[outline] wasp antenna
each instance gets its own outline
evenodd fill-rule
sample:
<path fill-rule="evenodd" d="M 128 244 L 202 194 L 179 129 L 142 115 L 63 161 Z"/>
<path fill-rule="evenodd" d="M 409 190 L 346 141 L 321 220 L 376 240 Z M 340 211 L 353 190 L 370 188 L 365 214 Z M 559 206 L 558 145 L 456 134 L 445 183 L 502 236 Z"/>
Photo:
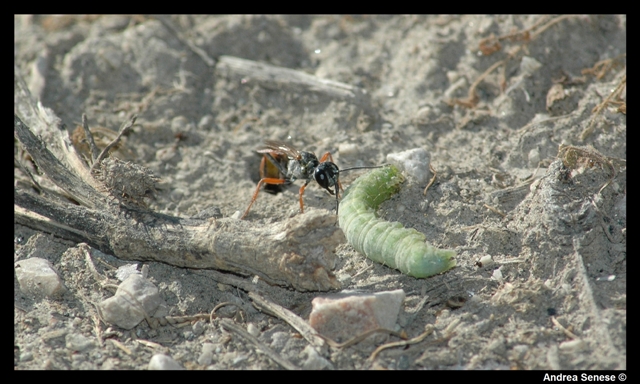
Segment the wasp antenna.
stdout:
<path fill-rule="evenodd" d="M 388 164 L 382 164 L 384 165 L 372 166 L 368 166 L 354 167 L 342 169 L 339 170 L 339 172 L 362 169 L 370 169 L 381 168 L 387 165 Z"/>

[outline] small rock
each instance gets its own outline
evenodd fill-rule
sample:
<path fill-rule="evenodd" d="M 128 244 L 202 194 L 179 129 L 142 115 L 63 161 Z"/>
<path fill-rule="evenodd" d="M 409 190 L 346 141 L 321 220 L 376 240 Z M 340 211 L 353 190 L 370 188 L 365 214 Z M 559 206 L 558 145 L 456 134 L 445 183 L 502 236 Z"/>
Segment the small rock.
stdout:
<path fill-rule="evenodd" d="M 26 351 L 21 353 L 19 358 L 20 362 L 27 362 L 33 360 L 33 353 L 31 352 Z"/>
<path fill-rule="evenodd" d="M 540 162 L 540 152 L 538 148 L 533 148 L 529 151 L 528 156 L 528 161 L 529 167 L 534 168 L 536 168 Z"/>
<path fill-rule="evenodd" d="M 520 344 L 513 347 L 511 353 L 511 358 L 515 360 L 522 360 L 525 356 L 529 349 L 529 346 L 528 346 L 524 344 Z"/>
<path fill-rule="evenodd" d="M 357 155 L 359 152 L 359 148 L 357 144 L 353 143 L 340 143 L 338 147 L 338 153 L 342 156 L 348 156 Z"/>
<path fill-rule="evenodd" d="M 558 116 L 570 113 L 578 107 L 578 101 L 582 93 L 572 88 L 566 89 L 560 84 L 554 84 L 549 90 L 546 97 L 546 109 L 550 116 Z"/>
<path fill-rule="evenodd" d="M 491 256 L 489 255 L 485 255 L 481 257 L 479 261 L 482 266 L 485 267 L 493 264 L 494 262 Z"/>
<path fill-rule="evenodd" d="M 505 354 L 506 350 L 505 340 L 503 338 L 499 337 L 489 343 L 486 347 L 487 350 L 501 356 Z"/>
<path fill-rule="evenodd" d="M 371 294 L 354 294 L 348 295 L 344 294 L 333 297 L 317 297 L 313 299 L 309 323 L 319 333 L 336 341 L 345 341 L 370 330 L 381 328 L 394 329 L 399 311 L 405 296 L 404 290 L 396 290 Z"/>
<path fill-rule="evenodd" d="M 121 281 L 123 281 L 127 279 L 130 275 L 135 274 L 140 274 L 140 271 L 137 270 L 138 264 L 136 263 L 134 264 L 129 264 L 121 266 L 117 269 L 115 274 L 117 279 Z"/>
<path fill-rule="evenodd" d="M 179 365 L 175 360 L 170 357 L 163 354 L 155 354 L 151 359 L 148 366 L 148 370 L 184 370 L 184 368 Z"/>
<path fill-rule="evenodd" d="M 307 345 L 307 347 L 303 350 L 303 354 L 307 354 L 307 358 L 303 364 L 303 369 L 308 370 L 320 370 L 324 369 L 333 370 L 334 368 L 333 364 L 329 361 L 321 356 L 311 345 Z"/>
<path fill-rule="evenodd" d="M 288 340 L 289 340 L 290 336 L 288 332 L 284 332 L 280 331 L 281 332 L 275 332 L 272 336 L 272 341 L 270 347 L 278 351 L 282 349 L 285 345 Z"/>
<path fill-rule="evenodd" d="M 247 332 L 252 335 L 252 336 L 257 337 L 260 333 L 259 329 L 253 323 L 249 323 L 247 326 Z"/>
<path fill-rule="evenodd" d="M 243 354 L 235 357 L 231 363 L 231 365 L 235 366 L 248 359 L 248 356 Z"/>
<path fill-rule="evenodd" d="M 542 64 L 533 58 L 528 56 L 523 56 L 520 65 L 520 70 L 522 74 L 529 75 L 529 76 L 533 74 L 539 69 L 542 67 Z"/>
<path fill-rule="evenodd" d="M 16 275 L 22 292 L 39 297 L 45 296 L 50 297 L 59 297 L 63 295 L 66 290 L 61 280 L 53 267 L 49 261 L 41 258 L 33 257 L 28 259 L 17 261 L 14 266 Z"/>
<path fill-rule="evenodd" d="M 195 339 L 195 337 L 194 333 L 190 330 L 187 330 L 183 332 L 183 338 L 186 340 L 190 341 L 194 339 Z"/>
<path fill-rule="evenodd" d="M 105 300 L 100 303 L 100 309 L 105 321 L 125 329 L 131 329 L 141 322 L 145 318 L 145 314 L 151 316 L 162 302 L 156 286 L 138 274 L 134 274 L 129 276 L 124 282 L 120 284 L 114 296 Z"/>
<path fill-rule="evenodd" d="M 503 280 L 503 276 L 501 271 L 499 267 L 498 269 L 494 270 L 492 276 L 493 279 L 499 282 L 502 282 Z"/>
<path fill-rule="evenodd" d="M 419 184 L 425 184 L 429 181 L 430 171 L 429 167 L 430 161 L 430 155 L 424 148 L 417 148 L 397 153 L 391 153 L 387 155 L 387 161 L 394 164 L 415 182 Z"/>
<path fill-rule="evenodd" d="M 94 346 L 94 344 L 92 340 L 80 334 L 67 334 L 65 338 L 66 348 L 72 351 L 80 352 Z"/>
<path fill-rule="evenodd" d="M 566 341 L 562 342 L 559 346 L 559 349 L 564 352 L 578 352 L 583 350 L 587 348 L 587 344 L 581 339 L 575 339 L 573 340 Z"/>
<path fill-rule="evenodd" d="M 41 337 L 44 342 L 47 342 L 66 336 L 69 331 L 68 329 L 64 328 L 62 329 L 58 329 L 43 333 Z"/>
<path fill-rule="evenodd" d="M 201 320 L 198 320 L 192 327 L 192 331 L 195 336 L 199 336 L 203 334 L 205 331 L 205 322 Z"/>
<path fill-rule="evenodd" d="M 203 343 L 202 346 L 202 352 L 198 358 L 198 364 L 202 366 L 210 366 L 213 360 L 213 354 L 215 349 L 215 345 L 212 343 Z"/>

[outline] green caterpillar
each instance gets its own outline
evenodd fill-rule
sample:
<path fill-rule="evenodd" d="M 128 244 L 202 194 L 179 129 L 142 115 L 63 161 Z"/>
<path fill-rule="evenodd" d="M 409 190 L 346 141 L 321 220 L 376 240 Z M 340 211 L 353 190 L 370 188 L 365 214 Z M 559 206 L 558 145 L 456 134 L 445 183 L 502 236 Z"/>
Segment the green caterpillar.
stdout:
<path fill-rule="evenodd" d="M 375 213 L 381 203 L 397 193 L 404 178 L 400 172 L 395 166 L 391 165 L 373 171 L 356 179 L 345 192 L 340 203 L 339 216 L 339 223 L 349 243 L 358 251 L 370 259 L 399 270 L 403 273 L 418 278 L 425 278 L 449 270 L 455 266 L 455 251 L 439 249 L 425 242 L 425 235 L 414 229 L 404 228 L 401 223 L 385 221 L 377 217 Z"/>

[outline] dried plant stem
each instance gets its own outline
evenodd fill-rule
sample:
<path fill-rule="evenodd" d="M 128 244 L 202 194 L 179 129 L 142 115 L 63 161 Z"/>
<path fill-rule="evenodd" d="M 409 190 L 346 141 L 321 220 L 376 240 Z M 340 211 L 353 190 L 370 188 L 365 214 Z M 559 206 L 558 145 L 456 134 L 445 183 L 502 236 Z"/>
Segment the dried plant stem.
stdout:
<path fill-rule="evenodd" d="M 269 347 L 230 320 L 226 319 L 221 319 L 220 325 L 226 330 L 236 334 L 253 345 L 271 359 L 284 368 L 290 370 L 298 370 L 299 368 L 289 361 L 278 354 Z"/>

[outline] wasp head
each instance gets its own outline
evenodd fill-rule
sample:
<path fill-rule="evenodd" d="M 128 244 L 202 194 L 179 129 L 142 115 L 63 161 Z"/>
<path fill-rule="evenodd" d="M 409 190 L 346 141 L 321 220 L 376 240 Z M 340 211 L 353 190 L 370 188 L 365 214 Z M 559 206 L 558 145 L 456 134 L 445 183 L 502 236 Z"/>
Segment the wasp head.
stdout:
<path fill-rule="evenodd" d="M 337 189 L 339 170 L 336 164 L 327 161 L 319 164 L 315 169 L 313 175 L 314 178 L 319 185 L 329 191 L 330 195 L 335 195 L 334 191 L 330 190 L 329 187 L 335 186 L 335 190 L 337 191 Z"/>

